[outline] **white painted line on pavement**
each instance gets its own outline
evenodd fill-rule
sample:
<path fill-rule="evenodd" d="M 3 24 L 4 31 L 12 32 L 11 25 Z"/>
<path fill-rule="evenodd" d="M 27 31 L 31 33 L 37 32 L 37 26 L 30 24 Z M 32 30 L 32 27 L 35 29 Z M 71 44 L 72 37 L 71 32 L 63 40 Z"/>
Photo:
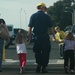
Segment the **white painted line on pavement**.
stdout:
<path fill-rule="evenodd" d="M 17 64 L 18 65 L 19 64 L 19 60 L 8 59 L 4 59 L 6 60 L 1 63 L 4 65 Z M 50 61 L 49 59 L 49 64 L 63 64 L 64 62 L 64 60 L 55 59 L 51 59 Z M 36 61 L 34 60 L 27 60 L 27 64 L 36 64 Z"/>

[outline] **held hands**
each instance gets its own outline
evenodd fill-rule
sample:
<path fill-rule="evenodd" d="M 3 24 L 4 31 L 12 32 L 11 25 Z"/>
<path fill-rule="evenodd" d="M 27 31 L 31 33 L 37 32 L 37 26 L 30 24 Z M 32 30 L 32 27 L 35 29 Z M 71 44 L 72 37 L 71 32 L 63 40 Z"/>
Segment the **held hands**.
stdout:
<path fill-rule="evenodd" d="M 56 40 L 55 36 L 51 35 L 50 36 L 51 40 L 54 42 L 56 42 Z"/>
<path fill-rule="evenodd" d="M 31 34 L 27 34 L 27 41 L 31 40 Z"/>
<path fill-rule="evenodd" d="M 62 43 L 63 41 L 64 40 L 58 39 L 57 40 L 55 36 L 51 35 L 50 38 L 51 38 L 53 42 Z"/>
<path fill-rule="evenodd" d="M 59 41 L 55 39 L 52 39 L 53 42 L 55 42 L 59 43 Z"/>
<path fill-rule="evenodd" d="M 31 38 L 29 34 L 27 34 L 26 45 L 27 46 L 30 42 Z"/>
<path fill-rule="evenodd" d="M 30 40 L 26 41 L 26 46 L 28 46 L 30 42 Z"/>
<path fill-rule="evenodd" d="M 52 38 L 52 41 L 55 42 L 56 42 L 56 39 Z"/>
<path fill-rule="evenodd" d="M 56 39 L 57 38 L 52 38 L 53 43 L 54 42 L 61 43 L 61 41 Z"/>

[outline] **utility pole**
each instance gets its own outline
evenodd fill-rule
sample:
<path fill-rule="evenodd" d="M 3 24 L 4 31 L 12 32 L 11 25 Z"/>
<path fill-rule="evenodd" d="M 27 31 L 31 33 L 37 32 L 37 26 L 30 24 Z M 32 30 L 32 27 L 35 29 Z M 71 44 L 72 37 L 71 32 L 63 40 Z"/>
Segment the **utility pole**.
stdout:
<path fill-rule="evenodd" d="M 21 15 L 22 7 L 20 10 L 20 29 L 21 27 Z"/>

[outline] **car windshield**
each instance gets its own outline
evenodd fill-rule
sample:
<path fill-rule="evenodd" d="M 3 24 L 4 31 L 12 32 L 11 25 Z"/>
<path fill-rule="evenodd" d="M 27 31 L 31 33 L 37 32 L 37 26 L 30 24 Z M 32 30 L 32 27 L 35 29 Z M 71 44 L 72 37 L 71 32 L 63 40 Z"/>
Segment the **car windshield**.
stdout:
<path fill-rule="evenodd" d="M 12 31 L 12 27 L 10 25 L 8 28 L 9 31 Z"/>
<path fill-rule="evenodd" d="M 68 25 L 70 26 L 68 26 L 63 30 L 66 31 L 70 31 L 72 27 L 73 26 Z"/>
<path fill-rule="evenodd" d="M 72 28 L 72 33 L 75 33 L 75 24 Z"/>

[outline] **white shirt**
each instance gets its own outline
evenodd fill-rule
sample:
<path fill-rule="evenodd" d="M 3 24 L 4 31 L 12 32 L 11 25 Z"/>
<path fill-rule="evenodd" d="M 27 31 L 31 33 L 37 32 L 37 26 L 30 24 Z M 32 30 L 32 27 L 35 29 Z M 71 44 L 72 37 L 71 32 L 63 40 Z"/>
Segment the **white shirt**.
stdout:
<path fill-rule="evenodd" d="M 75 45 L 75 41 L 74 40 L 72 41 L 73 40 L 68 40 L 64 39 L 63 42 L 64 40 L 65 45 L 64 49 L 65 51 L 70 49 L 74 50 Z"/>
<path fill-rule="evenodd" d="M 16 44 L 17 54 L 22 53 L 27 53 L 26 47 L 25 43 L 21 43 L 23 44 Z"/>

